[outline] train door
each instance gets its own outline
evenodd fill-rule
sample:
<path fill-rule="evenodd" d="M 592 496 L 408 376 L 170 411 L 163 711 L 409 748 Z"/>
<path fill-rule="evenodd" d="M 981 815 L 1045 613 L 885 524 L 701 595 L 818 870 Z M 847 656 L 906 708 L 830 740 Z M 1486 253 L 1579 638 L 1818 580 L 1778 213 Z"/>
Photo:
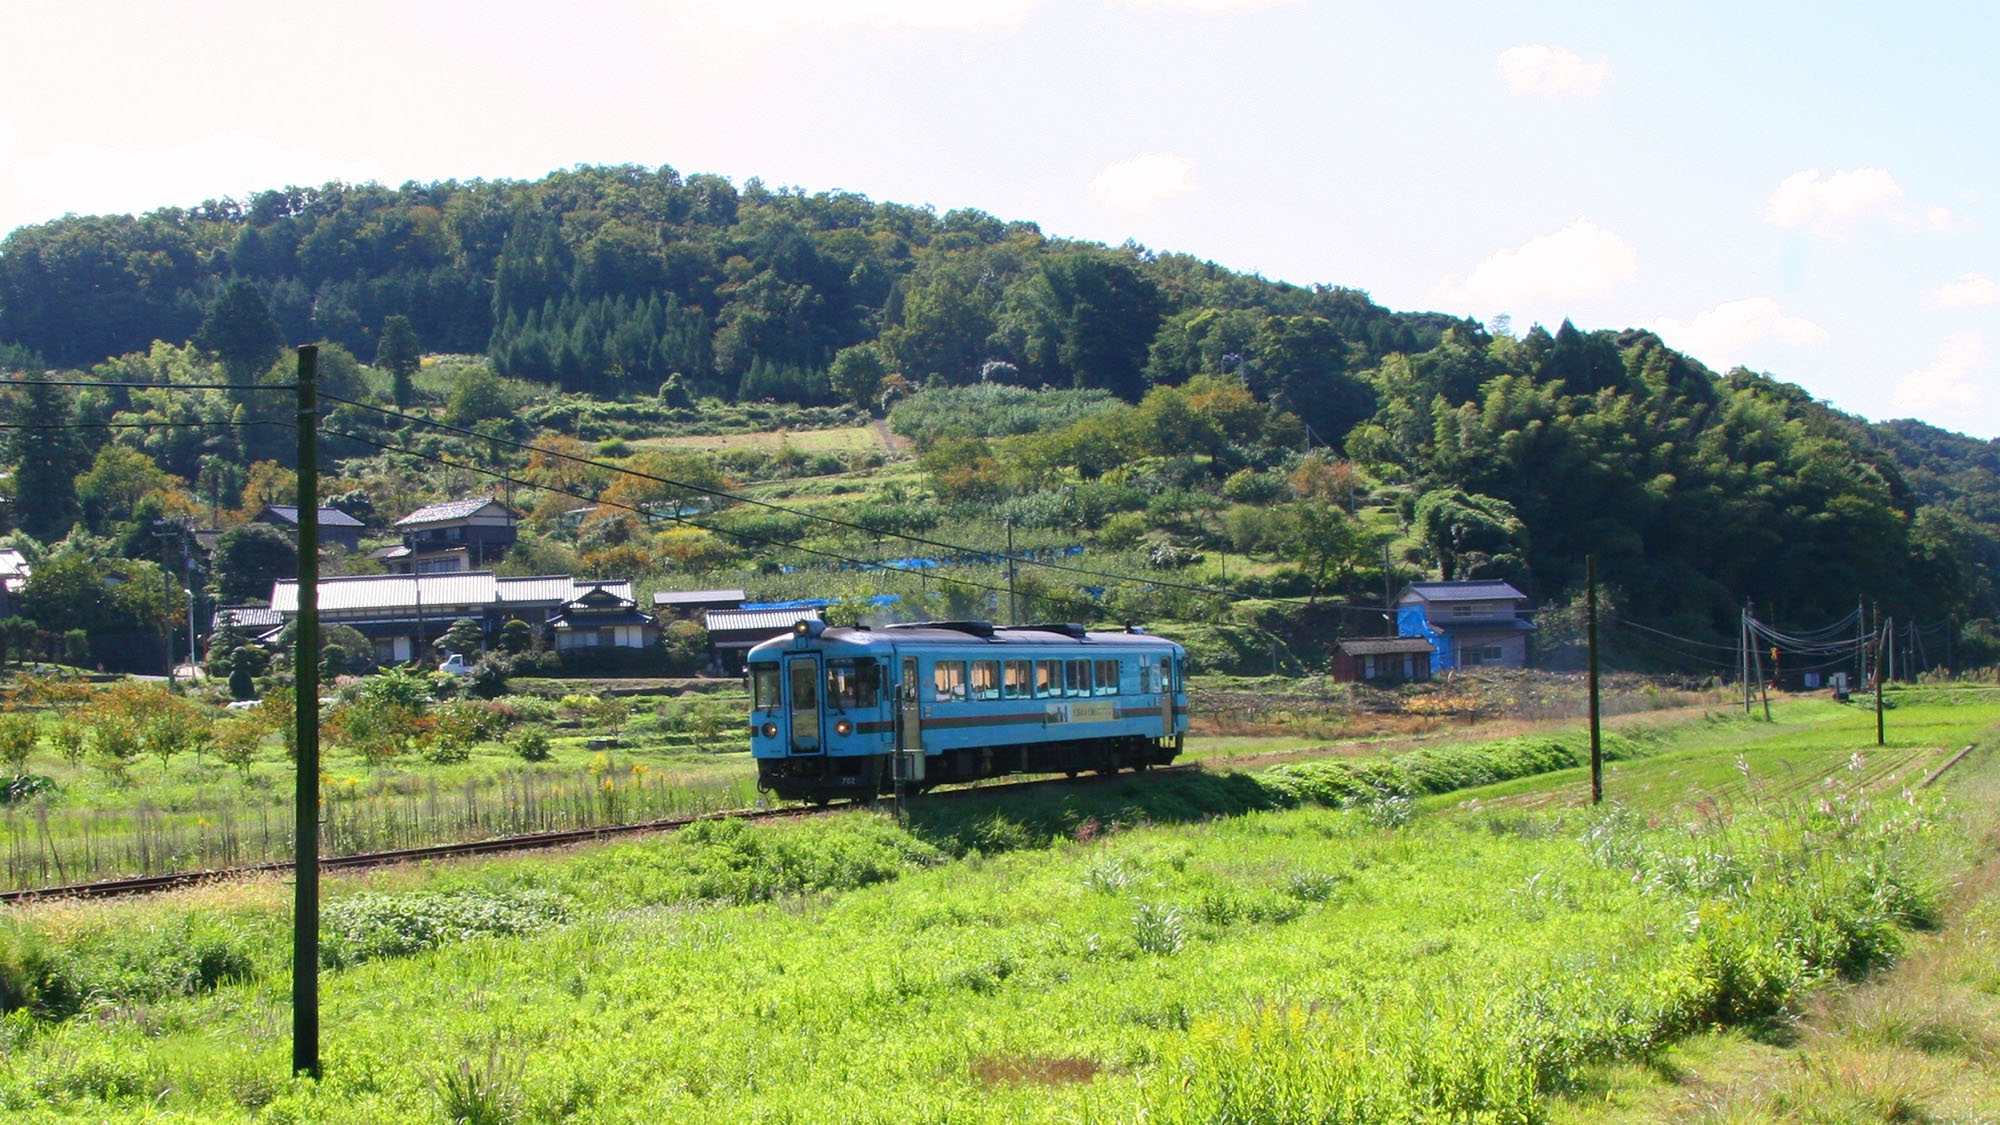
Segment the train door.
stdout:
<path fill-rule="evenodd" d="M 1175 731 L 1175 718 L 1176 704 L 1175 685 L 1172 673 L 1172 661 L 1170 656 L 1162 655 L 1159 661 L 1159 683 L 1161 694 L 1161 713 L 1163 721 L 1162 737 L 1171 737 Z"/>
<path fill-rule="evenodd" d="M 897 750 L 918 751 L 923 750 L 921 730 L 921 705 L 919 663 L 917 657 L 905 656 L 901 662 L 901 674 L 897 690 Z"/>
<path fill-rule="evenodd" d="M 795 754 L 811 754 L 820 752 L 823 744 L 821 726 L 823 712 L 820 703 L 820 667 L 818 654 L 795 654 L 786 656 L 786 679 L 789 713 L 790 751 Z"/>

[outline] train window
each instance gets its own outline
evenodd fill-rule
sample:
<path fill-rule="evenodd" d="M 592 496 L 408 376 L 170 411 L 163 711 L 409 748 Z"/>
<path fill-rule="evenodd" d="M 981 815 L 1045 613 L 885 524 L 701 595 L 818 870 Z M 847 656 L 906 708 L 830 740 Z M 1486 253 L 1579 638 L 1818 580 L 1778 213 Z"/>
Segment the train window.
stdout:
<path fill-rule="evenodd" d="M 1004 674 L 1003 694 L 1005 699 L 1026 699 L 1032 697 L 1033 666 L 1030 660 L 1007 660 L 1004 665 Z"/>
<path fill-rule="evenodd" d="M 1162 656 L 1159 662 L 1160 691 L 1169 694 L 1173 692 L 1172 666 L 1170 657 Z"/>
<path fill-rule="evenodd" d="M 1119 661 L 1113 660 L 1095 660 L 1095 675 L 1094 694 L 1101 696 L 1117 695 L 1120 689 L 1119 678 Z"/>
<path fill-rule="evenodd" d="M 1061 695 L 1062 661 L 1035 661 L 1034 694 L 1036 698 L 1058 697 Z"/>
<path fill-rule="evenodd" d="M 1066 662 L 1066 682 L 1065 695 L 1073 697 L 1091 695 L 1091 662 L 1087 660 L 1071 660 Z"/>
<path fill-rule="evenodd" d="M 753 697 L 753 708 L 760 710 L 777 709 L 781 704 L 781 683 L 778 664 L 757 663 L 750 667 Z"/>
<path fill-rule="evenodd" d="M 940 661 L 934 665 L 933 674 L 935 700 L 941 702 L 966 700 L 967 678 L 965 661 Z"/>
<path fill-rule="evenodd" d="M 1001 694 L 1000 679 L 1001 663 L 996 660 L 979 660 L 971 662 L 971 678 L 972 698 L 979 700 L 998 700 Z"/>
<path fill-rule="evenodd" d="M 827 692 L 829 705 L 838 708 L 875 708 L 879 703 L 880 675 L 878 663 L 869 657 L 851 660 L 842 659 L 829 661 Z"/>

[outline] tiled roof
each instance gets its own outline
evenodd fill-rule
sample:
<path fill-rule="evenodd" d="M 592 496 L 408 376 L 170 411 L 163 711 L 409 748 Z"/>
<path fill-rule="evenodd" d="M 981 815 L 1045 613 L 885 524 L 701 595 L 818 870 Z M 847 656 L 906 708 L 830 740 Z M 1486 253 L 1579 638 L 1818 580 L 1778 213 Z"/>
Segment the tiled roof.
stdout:
<path fill-rule="evenodd" d="M 1424 638 L 1360 638 L 1341 640 L 1338 644 L 1339 649 L 1347 654 L 1357 656 L 1408 653 L 1429 655 L 1435 651 L 1434 646 Z"/>
<path fill-rule="evenodd" d="M 1480 601 L 1510 599 L 1519 600 L 1525 599 L 1525 595 L 1509 583 L 1498 580 L 1471 580 L 1447 582 L 1415 582 L 1406 587 L 1405 597 L 1414 593 L 1426 602 Z"/>
<path fill-rule="evenodd" d="M 467 518 L 490 505 L 499 505 L 504 511 L 505 507 L 491 497 L 484 497 L 442 503 L 423 507 L 396 521 L 397 527 Z"/>
<path fill-rule="evenodd" d="M 225 615 L 232 617 L 237 626 L 246 630 L 265 629 L 284 625 L 284 621 L 278 610 L 264 606 L 224 606 L 217 608 L 212 620 L 212 629 L 221 629 Z"/>
<path fill-rule="evenodd" d="M 350 527 L 359 528 L 366 527 L 363 522 L 338 509 L 322 507 L 318 509 L 317 525 L 321 527 Z M 286 505 L 267 505 L 266 510 L 285 522 L 295 526 L 300 523 L 298 506 Z"/>
<path fill-rule="evenodd" d="M 610 593 L 625 601 L 633 601 L 634 594 L 631 580 L 613 580 L 597 581 L 576 579 L 568 575 L 503 578 L 496 579 L 496 595 L 501 602 L 509 604 L 532 602 L 558 604 L 568 602 L 592 587 L 600 586 Z"/>

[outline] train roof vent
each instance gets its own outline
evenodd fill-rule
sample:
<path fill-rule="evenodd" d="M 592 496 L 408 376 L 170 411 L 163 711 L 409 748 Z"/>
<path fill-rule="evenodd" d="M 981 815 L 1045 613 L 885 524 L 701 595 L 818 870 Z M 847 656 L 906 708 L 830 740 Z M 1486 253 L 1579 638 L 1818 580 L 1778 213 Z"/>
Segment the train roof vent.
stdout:
<path fill-rule="evenodd" d="M 1067 622 L 1065 623 L 1045 623 L 1004 626 L 1000 628 L 1009 631 L 1030 631 L 1054 633 L 1067 636 L 1077 640 L 1085 640 L 1088 632 L 1083 624 Z"/>
<path fill-rule="evenodd" d="M 885 629 L 938 629 L 955 631 L 983 638 L 992 636 L 995 630 L 990 622 L 969 621 L 939 621 L 898 623 L 884 626 Z"/>

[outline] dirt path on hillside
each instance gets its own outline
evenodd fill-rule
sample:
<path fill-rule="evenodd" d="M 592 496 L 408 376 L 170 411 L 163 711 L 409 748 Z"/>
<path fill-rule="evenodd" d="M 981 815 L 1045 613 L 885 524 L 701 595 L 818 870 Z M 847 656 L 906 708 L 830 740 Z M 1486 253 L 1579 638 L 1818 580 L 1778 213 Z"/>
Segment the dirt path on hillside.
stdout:
<path fill-rule="evenodd" d="M 874 419 L 871 424 L 886 454 L 898 454 L 907 452 L 911 446 L 910 440 L 892 432 L 886 419 Z"/>

